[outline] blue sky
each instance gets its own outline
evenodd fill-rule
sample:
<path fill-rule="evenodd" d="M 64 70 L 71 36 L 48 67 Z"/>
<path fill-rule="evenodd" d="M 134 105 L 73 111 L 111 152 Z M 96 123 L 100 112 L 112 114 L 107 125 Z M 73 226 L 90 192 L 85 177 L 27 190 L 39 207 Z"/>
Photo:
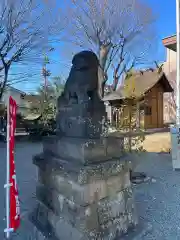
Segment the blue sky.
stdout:
<path fill-rule="evenodd" d="M 166 56 L 165 51 L 165 49 L 162 44 L 162 38 L 175 34 L 176 30 L 176 0 L 144 0 L 144 2 L 148 2 L 151 7 L 155 13 L 157 17 L 156 23 L 155 24 L 156 26 L 158 51 L 157 55 L 158 61 L 164 61 Z M 52 77 L 55 76 L 62 76 L 67 77 L 70 65 L 68 65 L 65 56 L 66 49 L 63 49 L 63 45 L 59 45 L 61 46 L 56 46 L 56 51 L 50 55 L 51 64 L 48 66 L 52 73 Z M 17 87 L 25 89 L 26 91 L 30 91 L 35 90 L 35 89 L 38 84 L 43 82 L 42 76 L 39 73 L 38 81 L 34 81 L 37 83 L 26 83 L 22 85 L 22 84 L 17 85 Z"/>
<path fill-rule="evenodd" d="M 156 14 L 158 18 L 156 23 L 159 34 L 160 37 L 162 38 L 175 33 L 176 31 L 176 0 L 146 0 L 152 8 Z"/>
<path fill-rule="evenodd" d="M 162 38 L 172 35 L 176 33 L 176 0 L 144 0 L 147 1 L 152 8 L 157 16 L 156 27 L 157 27 L 158 41 L 158 53 L 160 61 L 165 59 L 165 49 L 162 44 Z"/>

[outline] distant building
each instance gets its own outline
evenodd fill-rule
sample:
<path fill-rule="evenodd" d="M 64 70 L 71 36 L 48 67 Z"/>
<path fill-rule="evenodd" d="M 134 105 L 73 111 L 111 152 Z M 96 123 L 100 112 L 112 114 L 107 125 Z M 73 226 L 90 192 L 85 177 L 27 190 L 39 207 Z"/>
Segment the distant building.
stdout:
<path fill-rule="evenodd" d="M 26 94 L 26 93 L 22 91 L 11 86 L 7 86 L 3 94 L 2 98 L 0 102 L 1 108 L 6 108 L 8 102 L 9 96 L 12 96 L 15 100 L 18 106 L 18 114 L 19 112 L 22 116 L 26 116 L 29 114 L 29 110 L 33 104 L 33 106 L 35 105 L 37 106 L 39 102 L 38 103 L 38 99 L 37 95 Z"/>
<path fill-rule="evenodd" d="M 166 60 L 164 63 L 163 69 L 167 76 L 170 83 L 174 90 L 174 92 L 170 93 L 165 93 L 164 96 L 164 121 L 167 123 L 174 123 L 176 120 L 176 105 L 175 101 L 176 95 L 176 54 L 177 56 L 176 49 L 176 35 L 175 35 L 164 38 L 162 41 L 166 49 Z"/>
<path fill-rule="evenodd" d="M 21 113 L 23 115 L 25 114 L 26 110 L 25 104 L 24 97 L 26 94 L 26 93 L 22 91 L 11 86 L 7 86 L 4 91 L 2 98 L 0 102 L 1 106 L 6 108 L 7 107 L 7 103 L 8 103 L 9 96 L 12 96 L 15 100 L 17 102 L 18 108 L 18 113 Z"/>
<path fill-rule="evenodd" d="M 176 54 L 177 56 L 176 47 L 176 35 L 173 35 L 162 39 L 163 46 L 164 44 L 166 51 L 166 59 L 164 63 L 163 64 L 163 70 L 169 82 L 173 89 L 173 91 L 169 92 L 164 92 L 163 97 L 164 98 L 163 105 L 163 117 L 164 123 L 175 123 L 176 119 Z M 110 114 L 110 106 L 108 109 L 108 113 Z"/>
<path fill-rule="evenodd" d="M 129 119 L 131 115 L 139 122 L 136 127 L 140 127 L 145 129 L 158 128 L 164 128 L 163 109 L 163 93 L 172 93 L 173 89 L 170 84 L 166 76 L 163 71 L 159 72 L 159 69 L 153 70 L 153 69 L 142 72 L 142 71 L 134 73 L 131 77 L 127 79 L 129 87 L 133 87 L 132 91 L 127 91 L 126 87 L 124 86 L 119 87 L 116 91 L 108 94 L 102 99 L 106 102 L 109 102 L 107 114 L 110 121 L 112 125 L 117 127 L 120 122 L 121 125 L 121 120 Z M 132 108 L 129 108 L 129 102 L 135 110 L 132 114 Z M 135 116 L 138 114 L 138 117 Z"/>

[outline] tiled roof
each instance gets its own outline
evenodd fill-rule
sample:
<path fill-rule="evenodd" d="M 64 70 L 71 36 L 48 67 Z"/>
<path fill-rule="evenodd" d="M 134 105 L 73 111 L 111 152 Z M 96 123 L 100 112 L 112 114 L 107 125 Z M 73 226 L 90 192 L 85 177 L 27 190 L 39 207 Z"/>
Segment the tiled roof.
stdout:
<path fill-rule="evenodd" d="M 144 73 L 139 72 L 135 74 L 127 80 L 125 81 L 128 81 L 128 86 L 133 86 L 133 90 L 131 91 L 131 95 L 133 91 L 133 97 L 138 98 L 140 98 L 148 91 L 159 82 L 161 82 L 163 86 L 164 90 L 164 92 L 173 92 L 173 89 L 168 80 L 164 72 L 158 73 L 157 69 L 153 71 L 148 71 L 142 72 Z M 121 99 L 131 98 L 130 94 L 129 94 L 124 86 L 122 87 L 121 87 L 114 92 L 106 95 L 103 100 L 105 101 L 109 101 Z"/>

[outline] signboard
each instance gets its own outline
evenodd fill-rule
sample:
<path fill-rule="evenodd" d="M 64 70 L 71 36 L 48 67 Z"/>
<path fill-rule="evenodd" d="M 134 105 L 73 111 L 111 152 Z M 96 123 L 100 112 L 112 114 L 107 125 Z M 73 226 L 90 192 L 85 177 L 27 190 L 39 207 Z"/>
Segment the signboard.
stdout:
<path fill-rule="evenodd" d="M 10 232 L 15 231 L 19 228 L 20 224 L 20 212 L 19 199 L 17 185 L 16 178 L 15 163 L 14 158 L 15 138 L 16 121 L 17 105 L 15 101 L 11 96 L 9 99 L 7 110 L 7 182 L 5 186 L 6 190 L 6 213 L 7 227 L 5 230 L 8 239 L 10 235 Z"/>

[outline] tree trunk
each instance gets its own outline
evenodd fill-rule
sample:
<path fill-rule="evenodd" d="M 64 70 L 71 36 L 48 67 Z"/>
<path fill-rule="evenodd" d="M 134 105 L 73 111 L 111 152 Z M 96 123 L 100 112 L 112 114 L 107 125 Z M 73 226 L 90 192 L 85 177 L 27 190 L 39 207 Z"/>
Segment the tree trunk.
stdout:
<path fill-rule="evenodd" d="M 4 80 L 1 87 L 0 92 L 0 100 L 1 102 L 2 98 L 5 88 L 6 87 L 8 78 L 9 66 L 5 66 L 4 71 Z"/>
<path fill-rule="evenodd" d="M 103 43 L 100 47 L 99 54 L 99 59 L 100 65 L 103 70 L 105 70 L 107 59 L 109 53 L 112 46 L 112 45 L 110 42 L 109 44 L 103 45 Z"/>
<path fill-rule="evenodd" d="M 108 56 L 109 53 L 112 45 L 110 42 L 109 44 L 103 45 L 103 43 L 100 47 L 99 52 L 99 59 L 100 67 L 98 73 L 98 79 L 99 79 L 98 81 L 99 95 L 101 99 L 104 97 L 104 92 L 105 84 L 108 79 L 106 75 L 105 69 Z"/>

